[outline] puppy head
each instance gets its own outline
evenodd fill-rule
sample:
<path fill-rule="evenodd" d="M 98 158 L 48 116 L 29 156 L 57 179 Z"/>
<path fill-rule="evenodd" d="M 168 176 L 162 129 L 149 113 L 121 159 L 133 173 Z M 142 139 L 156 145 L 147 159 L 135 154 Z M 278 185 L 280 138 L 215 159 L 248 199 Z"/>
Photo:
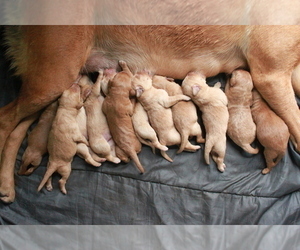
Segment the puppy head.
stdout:
<path fill-rule="evenodd" d="M 229 86 L 232 87 L 237 87 L 241 86 L 243 88 L 252 89 L 253 87 L 253 83 L 252 78 L 249 72 L 244 70 L 234 70 L 232 74 L 230 79 L 229 80 Z"/>
<path fill-rule="evenodd" d="M 101 82 L 101 89 L 104 95 L 106 96 L 108 92 L 108 85 L 109 81 L 113 79 L 117 73 L 115 69 L 105 69 L 103 72 L 103 74 Z"/>
<path fill-rule="evenodd" d="M 59 105 L 68 108 L 73 108 L 80 109 L 83 105 L 83 101 L 81 95 L 81 89 L 79 85 L 77 84 L 73 84 L 69 89 L 65 90 L 59 100 Z"/>
<path fill-rule="evenodd" d="M 200 73 L 196 72 L 191 72 L 187 74 L 182 83 L 182 90 L 184 94 L 189 96 L 192 97 L 197 95 L 200 91 L 201 90 L 207 87 L 208 87 L 206 83 L 205 77 Z"/>
<path fill-rule="evenodd" d="M 131 75 L 124 71 L 122 71 L 118 73 L 112 78 L 114 79 L 109 80 L 108 84 L 108 88 L 114 87 L 122 89 L 126 88 L 131 88 L 131 83 L 132 79 Z"/>
<path fill-rule="evenodd" d="M 81 92 L 81 96 L 84 102 L 86 99 L 90 94 L 92 90 L 93 84 L 91 80 L 90 80 L 88 76 L 84 75 L 82 76 L 81 77 L 78 83 L 79 87 L 80 85 Z"/>
<path fill-rule="evenodd" d="M 164 89 L 164 88 L 170 84 L 170 82 L 171 82 L 175 83 L 173 78 L 168 78 L 163 76 L 155 75 L 154 75 L 152 79 L 153 85 L 155 87 Z"/>
<path fill-rule="evenodd" d="M 150 89 L 152 86 L 152 79 L 148 72 L 140 72 L 136 74 L 135 74 L 132 81 L 132 85 L 135 90 L 138 86 L 144 90 L 144 91 Z"/>
<path fill-rule="evenodd" d="M 135 87 L 136 98 L 137 97 L 138 98 L 143 94 L 144 90 L 145 89 L 141 86 L 139 85 Z"/>

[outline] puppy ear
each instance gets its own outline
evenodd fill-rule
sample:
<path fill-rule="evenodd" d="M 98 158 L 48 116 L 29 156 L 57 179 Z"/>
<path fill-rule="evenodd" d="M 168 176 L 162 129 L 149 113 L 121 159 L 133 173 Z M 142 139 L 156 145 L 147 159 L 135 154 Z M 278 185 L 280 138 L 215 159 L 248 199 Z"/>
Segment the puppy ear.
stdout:
<path fill-rule="evenodd" d="M 137 98 L 138 97 L 139 98 L 142 94 L 144 92 L 144 88 L 143 87 L 139 85 L 139 87 L 138 85 L 135 89 Z"/>
<path fill-rule="evenodd" d="M 228 80 L 229 85 L 230 87 L 234 87 L 236 84 L 236 79 L 232 78 Z"/>
<path fill-rule="evenodd" d="M 201 89 L 202 88 L 198 85 L 193 85 L 192 88 L 192 92 L 195 97 L 199 92 Z"/>
<path fill-rule="evenodd" d="M 133 89 L 131 89 L 129 93 L 130 97 L 134 97 L 136 95 L 136 91 Z"/>
<path fill-rule="evenodd" d="M 222 83 L 218 82 L 213 86 L 216 88 L 221 88 L 221 84 Z"/>
<path fill-rule="evenodd" d="M 83 91 L 82 96 L 83 101 L 85 101 L 90 94 L 91 94 L 92 90 L 91 88 L 87 88 Z"/>
<path fill-rule="evenodd" d="M 170 82 L 174 82 L 175 80 L 173 78 L 167 77 L 165 78 Z"/>
<path fill-rule="evenodd" d="M 83 106 L 83 101 L 81 98 L 80 101 L 76 107 L 77 110 L 81 109 Z"/>

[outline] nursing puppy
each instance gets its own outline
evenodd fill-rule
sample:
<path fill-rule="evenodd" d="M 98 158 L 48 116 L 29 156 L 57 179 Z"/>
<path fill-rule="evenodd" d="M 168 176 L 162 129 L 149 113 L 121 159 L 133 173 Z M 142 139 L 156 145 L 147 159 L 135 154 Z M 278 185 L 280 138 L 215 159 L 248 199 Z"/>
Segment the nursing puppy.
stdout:
<path fill-rule="evenodd" d="M 119 63 L 123 70 L 115 75 L 112 80 L 109 81 L 108 86 L 107 95 L 103 102 L 102 109 L 107 119 L 107 121 L 112 137 L 116 144 L 116 153 L 117 157 L 126 162 L 130 159 L 129 158 L 133 160 L 136 166 L 141 173 L 144 173 L 145 171 L 139 160 L 137 155 L 141 150 L 141 144 L 135 134 L 134 129 L 132 123 L 131 117 L 133 113 L 133 105 L 130 98 L 134 93 L 131 86 L 131 83 L 133 75 L 132 74 L 124 61 L 120 61 Z"/>
<path fill-rule="evenodd" d="M 154 129 L 150 125 L 147 113 L 140 102 L 137 102 L 134 108 L 134 111 L 132 117 L 132 121 L 134 129 L 138 139 L 140 140 L 140 142 L 151 147 L 154 154 L 155 152 L 155 148 L 159 149 L 163 151 L 167 151 L 168 149 L 167 147 L 161 144 L 158 140 L 157 135 Z"/>
<path fill-rule="evenodd" d="M 256 126 L 252 118 L 250 106 L 252 105 L 252 94 L 253 84 L 252 79 L 250 73 L 244 70 L 235 70 L 232 74 L 225 87 L 225 93 L 227 97 L 228 101 L 229 120 L 228 124 L 227 135 L 239 146 L 247 152 L 251 154 L 257 154 L 259 150 L 257 148 L 253 148 L 250 144 L 255 140 L 256 134 Z"/>
<path fill-rule="evenodd" d="M 58 101 L 59 105 L 49 134 L 48 143 L 49 161 L 47 166 L 47 170 L 38 188 L 39 192 L 45 184 L 48 191 L 52 191 L 51 175 L 57 171 L 61 176 L 59 183 L 60 189 L 63 194 L 67 193 L 65 185 L 68 178 L 71 172 L 71 163 L 77 151 L 77 143 L 83 143 L 88 146 L 88 142 L 80 131 L 78 124 L 76 120 L 79 110 L 83 105 L 83 101 L 80 94 L 80 88 L 78 84 L 73 84 L 69 89 L 65 90 Z M 99 167 L 102 164 L 98 163 Z"/>
<path fill-rule="evenodd" d="M 104 97 L 100 94 L 101 88 L 101 83 L 103 79 L 103 71 L 100 71 L 96 83 L 93 85 L 91 94 L 87 98 L 84 104 L 84 107 L 86 111 L 87 119 L 87 133 L 91 149 L 98 155 L 114 163 L 120 163 L 120 159 L 115 156 L 114 142 L 111 146 L 108 141 L 112 140 L 111 136 L 105 116 L 102 111 L 102 106 L 104 101 Z"/>
<path fill-rule="evenodd" d="M 267 167 L 262 170 L 262 173 L 265 174 L 269 173 L 279 162 L 283 157 L 286 151 L 288 142 L 290 135 L 287 125 L 283 121 L 283 120 L 272 111 L 267 104 L 262 98 L 260 94 L 255 90 L 253 90 L 253 104 L 251 108 L 252 116 L 254 121 L 256 125 L 256 132 L 257 138 L 264 148 L 264 154 L 266 162 Z"/>
<path fill-rule="evenodd" d="M 188 141 L 189 137 L 197 136 L 197 143 L 204 143 L 205 141 L 202 136 L 202 131 L 198 121 L 197 111 L 195 106 L 192 101 L 187 102 L 179 102 L 171 107 L 174 124 L 181 137 L 181 142 L 180 147 L 177 153 L 181 153 L 185 148 L 189 148 L 192 152 L 197 150 L 201 147 L 197 145 L 193 145 Z M 172 80 L 161 76 L 155 75 L 152 80 L 152 83 L 155 88 L 163 89 L 167 92 L 169 96 L 179 95 L 183 94 L 181 87 Z"/>
<path fill-rule="evenodd" d="M 22 162 L 18 174 L 23 175 L 28 175 L 32 173 L 40 164 L 44 155 L 48 152 L 47 148 L 48 138 L 49 133 L 52 125 L 52 123 L 56 114 L 58 104 L 56 100 L 46 108 L 41 115 L 37 124 L 33 129 L 28 136 L 28 144 L 26 149 L 22 157 Z M 28 166 L 32 166 L 29 169 Z"/>
<path fill-rule="evenodd" d="M 206 83 L 205 77 L 201 73 L 193 72 L 189 72 L 185 78 L 182 84 L 183 93 L 191 97 L 192 101 L 197 105 L 202 112 L 202 117 L 206 132 L 205 153 L 204 157 L 207 164 L 209 164 L 209 154 L 211 153 L 213 159 L 216 163 L 217 167 L 220 172 L 224 172 L 226 165 L 224 164 L 224 160 L 226 148 L 226 134 L 229 116 L 227 108 L 227 99 L 225 94 L 220 88 L 216 87 L 209 87 Z"/>
<path fill-rule="evenodd" d="M 136 91 L 136 95 L 139 102 L 141 103 L 148 115 L 150 123 L 153 128 L 156 132 L 160 143 L 165 146 L 178 145 L 181 143 L 180 135 L 176 129 L 173 121 L 171 107 L 177 103 L 182 100 L 187 101 L 191 99 L 189 97 L 182 94 L 173 96 L 169 96 L 167 92 L 162 89 L 158 89 L 152 86 L 152 80 L 148 73 L 144 72 L 142 73 L 135 74 L 132 84 Z M 169 161 L 172 162 L 172 159 L 167 155 L 165 151 L 161 151 L 162 156 Z M 195 151 L 195 149 L 190 149 L 189 147 L 185 147 L 184 150 Z"/>
<path fill-rule="evenodd" d="M 77 144 L 77 148 L 76 155 L 77 155 L 83 159 L 89 164 L 97 167 L 100 166 L 99 163 L 103 162 L 107 159 L 99 157 L 98 155 L 94 153 L 92 149 L 84 143 L 79 143 Z M 79 129 L 82 135 L 88 140 L 87 127 L 87 119 L 85 110 L 82 106 L 82 108 L 80 108 L 78 114 L 76 118 L 77 124 L 78 122 Z"/>
<path fill-rule="evenodd" d="M 108 84 L 109 80 L 113 79 L 113 78 L 116 74 L 117 73 L 115 69 L 105 69 L 103 73 L 102 79 L 101 82 L 101 91 L 104 97 L 107 95 L 108 91 Z"/>
<path fill-rule="evenodd" d="M 100 157 L 94 153 L 92 149 L 90 147 L 83 143 L 78 143 L 77 146 L 77 150 L 76 155 L 77 155 L 83 159 L 85 159 L 85 161 L 91 165 L 95 166 L 99 166 L 98 162 L 99 163 L 105 161 L 105 159 Z M 87 125 L 87 116 L 84 107 L 81 107 L 76 118 L 80 131 L 84 137 L 88 140 Z M 93 84 L 92 83 L 88 76 L 84 75 L 82 75 L 78 83 L 81 89 L 81 96 L 86 98 L 83 101 L 85 102 L 87 98 L 90 94 L 91 93 Z"/>

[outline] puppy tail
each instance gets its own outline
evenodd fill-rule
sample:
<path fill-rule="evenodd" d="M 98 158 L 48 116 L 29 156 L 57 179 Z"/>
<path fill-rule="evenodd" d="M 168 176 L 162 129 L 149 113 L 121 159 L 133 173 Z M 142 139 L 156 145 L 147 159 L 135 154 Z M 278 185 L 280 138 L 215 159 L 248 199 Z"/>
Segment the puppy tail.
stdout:
<path fill-rule="evenodd" d="M 145 171 L 145 170 L 141 163 L 140 162 L 140 161 L 136 153 L 135 152 L 131 154 L 130 157 L 133 161 L 135 164 L 137 168 L 140 172 L 142 175 Z"/>
<path fill-rule="evenodd" d="M 188 141 L 188 134 L 183 132 L 181 134 L 180 132 L 181 142 L 179 150 L 176 152 L 178 154 L 182 152 L 185 148 Z"/>
<path fill-rule="evenodd" d="M 166 152 L 166 151 L 161 150 L 161 154 L 163 157 L 164 158 L 168 161 L 170 162 L 174 162 L 173 161 L 168 155 Z"/>
<path fill-rule="evenodd" d="M 274 157 L 276 153 L 274 152 L 273 151 L 270 155 L 270 151 L 266 153 L 266 151 L 264 152 L 265 154 L 266 162 L 267 166 L 266 168 L 262 170 L 262 174 L 266 174 L 270 172 L 281 160 L 284 157 L 285 153 L 279 153 L 274 159 Z"/>
<path fill-rule="evenodd" d="M 260 151 L 259 150 L 258 148 L 254 148 L 249 144 L 245 144 L 247 145 L 243 145 L 242 148 L 247 152 L 251 154 L 256 154 Z"/>
<path fill-rule="evenodd" d="M 56 168 L 52 167 L 51 168 L 48 164 L 47 169 L 47 170 L 39 186 L 38 187 L 37 191 L 39 192 L 44 186 L 48 180 L 56 170 Z"/>

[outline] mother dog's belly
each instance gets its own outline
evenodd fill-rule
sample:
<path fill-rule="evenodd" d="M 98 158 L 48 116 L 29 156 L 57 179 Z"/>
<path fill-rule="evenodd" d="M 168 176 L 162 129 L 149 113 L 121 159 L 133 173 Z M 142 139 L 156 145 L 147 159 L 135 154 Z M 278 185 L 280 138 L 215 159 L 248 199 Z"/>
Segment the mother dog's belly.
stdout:
<path fill-rule="evenodd" d="M 209 55 L 195 55 L 194 57 L 181 59 L 170 56 L 169 58 L 162 55 L 153 54 L 147 56 L 149 60 L 145 60 L 143 55 L 139 57 L 139 56 L 130 54 L 120 53 L 120 56 L 112 57 L 106 57 L 104 53 L 94 49 L 87 60 L 84 69 L 88 72 L 93 72 L 98 71 L 101 69 L 114 69 L 118 71 L 121 70 L 118 64 L 118 60 L 124 60 L 128 65 L 131 70 L 135 73 L 144 70 L 149 70 L 151 73 L 171 77 L 177 79 L 182 79 L 191 71 L 199 71 L 207 77 L 213 76 L 222 73 L 230 73 L 238 68 L 247 68 L 247 63 L 241 57 L 231 57 L 224 59 Z"/>

